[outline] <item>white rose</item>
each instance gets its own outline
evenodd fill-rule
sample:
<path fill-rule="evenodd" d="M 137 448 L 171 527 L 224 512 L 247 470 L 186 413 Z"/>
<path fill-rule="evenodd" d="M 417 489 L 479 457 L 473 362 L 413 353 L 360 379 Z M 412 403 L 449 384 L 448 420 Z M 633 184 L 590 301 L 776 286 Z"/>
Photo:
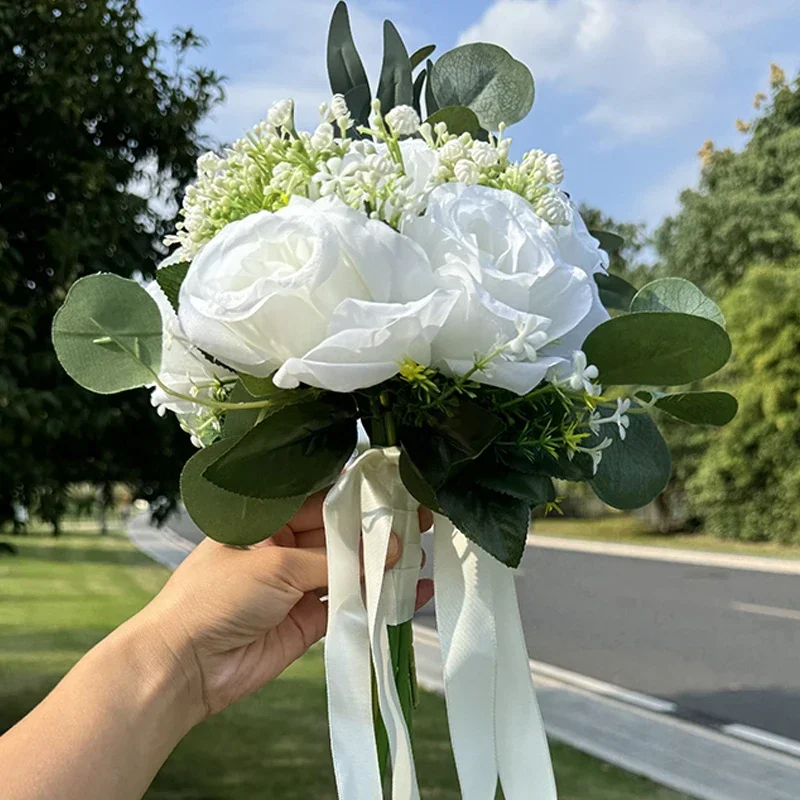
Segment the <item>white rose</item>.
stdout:
<path fill-rule="evenodd" d="M 313 202 L 295 197 L 289 206 L 275 213 L 263 211 L 227 225 L 195 258 L 181 287 L 179 309 L 181 325 L 192 342 L 232 368 L 265 378 L 289 359 L 301 359 L 327 338 L 334 313 L 345 300 L 384 303 L 407 303 L 430 295 L 435 288 L 431 267 L 421 248 L 382 222 L 370 219 L 331 196 Z"/>
<path fill-rule="evenodd" d="M 458 293 L 459 300 L 432 344 L 433 364 L 460 375 L 472 368 L 475 355 L 485 356 L 500 350 L 485 371 L 474 374 L 475 380 L 523 394 L 538 385 L 552 369 L 573 356 L 561 348 L 560 341 L 580 324 L 592 307 L 593 295 L 591 281 L 583 270 L 563 261 L 557 238 L 549 224 L 536 215 L 529 203 L 517 194 L 481 186 L 465 186 L 451 183 L 439 187 L 431 193 L 426 214 L 406 222 L 402 232 L 422 245 L 436 271 L 438 286 Z"/>
<path fill-rule="evenodd" d="M 235 377 L 233 373 L 224 368 L 209 361 L 186 337 L 180 325 L 179 319 L 165 294 L 155 280 L 145 288 L 157 304 L 162 317 L 162 354 L 159 379 L 164 385 L 182 394 L 195 396 L 201 399 L 208 399 L 220 380 Z M 154 387 L 151 397 L 152 404 L 158 408 L 160 415 L 168 410 L 177 414 L 185 428 L 194 432 L 209 414 L 206 407 L 168 394 L 159 386 Z"/>
<path fill-rule="evenodd" d="M 420 194 L 431 188 L 431 181 L 434 174 L 438 171 L 439 163 L 438 151 L 430 147 L 423 139 L 406 139 L 399 142 L 403 163 L 404 172 L 411 182 L 408 190 L 410 194 Z M 387 155 L 387 146 L 383 143 L 379 143 L 376 147 L 376 152 L 381 155 Z"/>

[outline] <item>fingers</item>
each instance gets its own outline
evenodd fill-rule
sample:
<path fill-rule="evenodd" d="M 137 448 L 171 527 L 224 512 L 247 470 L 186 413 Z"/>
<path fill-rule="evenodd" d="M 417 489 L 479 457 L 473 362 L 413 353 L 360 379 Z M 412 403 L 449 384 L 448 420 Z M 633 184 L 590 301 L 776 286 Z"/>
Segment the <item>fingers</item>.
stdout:
<path fill-rule="evenodd" d="M 427 604 L 434 596 L 434 583 L 432 579 L 421 579 L 417 585 L 417 593 L 416 597 L 415 610 L 419 610 Z"/>
<path fill-rule="evenodd" d="M 420 531 L 423 532 L 429 531 L 433 524 L 433 513 L 427 508 L 421 505 L 418 512 L 419 517 Z"/>
<path fill-rule="evenodd" d="M 306 531 L 314 530 L 323 528 L 323 519 L 322 510 L 327 490 L 324 490 L 308 497 L 301 507 L 290 521 L 287 526 L 296 534 Z"/>

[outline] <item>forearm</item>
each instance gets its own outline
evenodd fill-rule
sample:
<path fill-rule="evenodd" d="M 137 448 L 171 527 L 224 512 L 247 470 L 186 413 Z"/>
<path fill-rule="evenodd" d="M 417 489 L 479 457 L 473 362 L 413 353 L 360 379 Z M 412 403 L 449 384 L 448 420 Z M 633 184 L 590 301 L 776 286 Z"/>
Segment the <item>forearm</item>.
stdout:
<path fill-rule="evenodd" d="M 39 706 L 0 739 L 0 772 L 3 776 L 3 796 L 9 800 L 84 800 L 88 798 L 127 800 L 141 797 L 176 744 L 202 716 L 195 701 L 196 692 L 179 656 L 166 647 L 145 611 L 125 624 L 86 655 Z"/>

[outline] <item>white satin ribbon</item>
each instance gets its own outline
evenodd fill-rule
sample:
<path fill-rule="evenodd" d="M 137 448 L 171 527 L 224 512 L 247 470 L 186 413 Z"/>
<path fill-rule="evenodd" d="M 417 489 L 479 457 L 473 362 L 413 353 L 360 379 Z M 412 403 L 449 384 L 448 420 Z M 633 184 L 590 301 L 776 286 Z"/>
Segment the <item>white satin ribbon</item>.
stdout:
<path fill-rule="evenodd" d="M 329 565 L 329 619 L 325 650 L 331 743 L 338 793 L 341 800 L 378 800 L 383 797 L 372 713 L 372 659 L 380 711 L 387 731 L 392 765 L 392 800 L 420 800 L 411 746 L 393 676 L 386 624 L 400 624 L 413 616 L 421 554 L 416 502 L 403 486 L 399 473 L 398 448 L 369 449 L 351 464 L 325 499 L 324 513 Z M 545 735 L 532 687 L 512 572 L 465 538 L 445 517 L 435 516 L 434 573 L 437 613 L 449 723 L 462 794 L 464 800 L 494 800 L 498 776 L 507 800 L 554 800 L 556 794 Z M 391 530 L 404 541 L 401 562 L 386 575 L 385 564 Z M 364 549 L 364 592 L 361 587 L 359 552 Z"/>

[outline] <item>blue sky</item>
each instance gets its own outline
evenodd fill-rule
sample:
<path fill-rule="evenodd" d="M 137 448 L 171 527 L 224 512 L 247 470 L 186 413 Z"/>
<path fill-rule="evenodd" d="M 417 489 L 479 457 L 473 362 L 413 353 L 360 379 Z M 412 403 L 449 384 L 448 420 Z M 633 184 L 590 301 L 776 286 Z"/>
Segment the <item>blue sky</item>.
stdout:
<path fill-rule="evenodd" d="M 586 201 L 623 220 L 642 220 L 652 227 L 675 208 L 678 192 L 698 180 L 697 150 L 707 138 L 719 146 L 741 146 L 743 139 L 735 129 L 735 118 L 751 119 L 753 94 L 766 88 L 770 61 L 776 61 L 793 75 L 800 65 L 800 0 L 494 0 L 406 0 L 353 0 L 349 3 L 356 41 L 374 83 L 380 65 L 382 20 L 392 18 L 411 49 L 434 41 L 442 52 L 464 41 L 488 41 L 502 45 L 532 69 L 538 92 L 533 110 L 527 119 L 510 129 L 517 154 L 534 146 L 560 154 L 567 168 L 565 186 L 578 201 Z M 298 123 L 314 126 L 318 104 L 329 96 L 324 57 L 327 26 L 335 0 L 139 0 L 146 26 L 165 36 L 177 25 L 191 26 L 210 41 L 198 59 L 227 76 L 228 99 L 205 127 L 217 139 L 232 140 L 263 116 L 272 101 L 291 95 L 298 104 Z"/>

